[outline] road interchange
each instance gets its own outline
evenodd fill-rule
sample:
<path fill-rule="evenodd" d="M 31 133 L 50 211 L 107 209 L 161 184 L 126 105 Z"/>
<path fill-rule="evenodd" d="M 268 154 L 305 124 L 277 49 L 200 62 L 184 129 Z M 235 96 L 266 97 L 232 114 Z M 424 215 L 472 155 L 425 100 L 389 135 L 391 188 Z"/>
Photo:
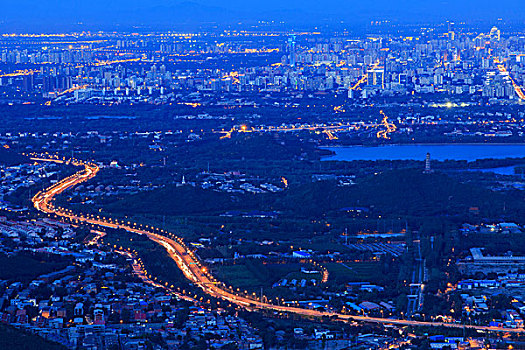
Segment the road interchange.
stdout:
<path fill-rule="evenodd" d="M 32 199 L 33 204 L 36 209 L 42 212 L 79 223 L 95 225 L 106 228 L 121 229 L 134 233 L 144 235 L 156 243 L 164 247 L 171 258 L 176 264 L 188 280 L 197 286 L 210 296 L 250 310 L 262 310 L 299 315 L 314 318 L 328 318 L 339 321 L 350 321 L 403 326 L 440 326 L 464 329 L 471 329 L 484 332 L 496 332 L 525 333 L 525 328 L 509 328 L 439 322 L 421 321 L 352 315 L 301 308 L 292 306 L 278 305 L 253 297 L 248 297 L 238 293 L 213 277 L 194 254 L 192 250 L 188 248 L 180 238 L 157 233 L 152 231 L 163 232 L 163 230 L 138 228 L 130 223 L 102 217 L 90 215 L 84 216 L 63 208 L 54 208 L 53 198 L 70 188 L 94 178 L 100 169 L 96 164 L 74 160 L 68 161 L 52 158 L 30 158 L 34 161 L 41 162 L 67 163 L 83 169 L 68 177 L 37 193 Z"/>

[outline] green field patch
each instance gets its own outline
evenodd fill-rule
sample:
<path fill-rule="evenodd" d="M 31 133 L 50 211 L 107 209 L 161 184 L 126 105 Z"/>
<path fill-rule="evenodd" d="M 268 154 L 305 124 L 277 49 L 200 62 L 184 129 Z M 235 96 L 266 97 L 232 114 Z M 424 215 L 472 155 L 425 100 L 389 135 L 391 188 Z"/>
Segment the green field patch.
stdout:
<path fill-rule="evenodd" d="M 264 264 L 260 261 L 248 260 L 242 264 L 232 265 L 223 265 L 214 267 L 213 272 L 218 279 L 235 288 L 250 290 L 256 290 L 261 287 L 265 288 L 270 287 L 275 283 L 284 278 L 290 274 L 295 273 L 300 274 L 300 265 L 295 263 L 289 264 Z"/>
<path fill-rule="evenodd" d="M 251 271 L 244 265 L 233 265 L 229 266 L 222 266 L 216 270 L 218 279 L 236 288 L 245 289 L 250 289 L 264 285 L 265 283 L 261 281 L 260 276 L 258 276 Z"/>
<path fill-rule="evenodd" d="M 397 279 L 397 272 L 384 273 L 384 268 L 380 262 L 348 262 L 344 263 L 328 263 L 324 265 L 327 269 L 329 273 L 329 283 L 365 282 L 375 283 L 383 285 Z"/>

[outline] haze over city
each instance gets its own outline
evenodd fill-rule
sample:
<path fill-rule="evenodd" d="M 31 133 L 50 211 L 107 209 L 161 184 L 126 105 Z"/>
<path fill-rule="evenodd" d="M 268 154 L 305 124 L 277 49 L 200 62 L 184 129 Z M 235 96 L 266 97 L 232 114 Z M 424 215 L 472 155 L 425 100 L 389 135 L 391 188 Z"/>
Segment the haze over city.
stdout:
<path fill-rule="evenodd" d="M 144 29 L 194 28 L 200 25 L 234 25 L 240 22 L 251 24 L 261 21 L 272 22 L 285 22 L 294 27 L 307 27 L 340 24 L 353 28 L 357 28 L 371 21 L 386 20 L 400 24 L 438 23 L 448 20 L 473 23 L 484 23 L 504 20 L 512 23 L 521 22 L 525 13 L 525 6 L 521 0 L 504 0 L 496 3 L 488 0 L 440 1 L 425 0 L 421 1 L 409 0 L 395 1 L 379 0 L 372 2 L 352 0 L 348 1 L 333 0 L 321 1 L 308 0 L 304 1 L 246 1 L 236 0 L 220 1 L 216 0 L 182 1 L 155 0 L 151 1 L 125 0 L 101 1 L 26 0 L 17 2 L 4 1 L 0 15 L 0 32 L 7 32 L 11 29 L 24 31 L 47 30 L 103 29 L 110 30 L 139 28 Z"/>

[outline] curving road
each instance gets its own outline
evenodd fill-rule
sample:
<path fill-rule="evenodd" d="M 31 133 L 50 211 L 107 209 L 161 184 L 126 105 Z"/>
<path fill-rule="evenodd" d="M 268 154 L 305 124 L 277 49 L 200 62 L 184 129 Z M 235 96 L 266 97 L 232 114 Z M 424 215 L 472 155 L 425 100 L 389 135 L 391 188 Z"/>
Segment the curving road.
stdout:
<path fill-rule="evenodd" d="M 457 324 L 453 323 L 431 322 L 349 315 L 336 313 L 313 310 L 290 306 L 277 305 L 238 294 L 214 278 L 200 262 L 190 249 L 185 245 L 181 239 L 176 237 L 170 238 L 152 231 L 158 230 L 153 228 L 149 230 L 134 227 L 128 222 L 124 222 L 113 219 L 96 216 L 86 216 L 74 213 L 69 210 L 61 208 L 55 208 L 53 204 L 53 198 L 68 189 L 95 177 L 100 169 L 96 164 L 77 161 L 69 161 L 72 165 L 85 167 L 82 170 L 60 181 L 46 189 L 37 193 L 32 200 L 34 207 L 38 210 L 48 214 L 54 214 L 60 217 L 83 223 L 97 225 L 110 228 L 119 228 L 131 232 L 145 235 L 150 239 L 164 247 L 188 280 L 198 286 L 206 293 L 211 296 L 251 310 L 266 310 L 283 313 L 291 313 L 309 317 L 329 317 L 335 320 L 367 322 L 405 326 L 441 326 L 457 328 L 466 328 L 484 331 L 496 331 L 501 332 L 524 333 L 525 329 L 521 328 L 507 328 Z M 30 158 L 35 161 L 66 163 L 65 161 L 57 159 L 37 158 Z"/>

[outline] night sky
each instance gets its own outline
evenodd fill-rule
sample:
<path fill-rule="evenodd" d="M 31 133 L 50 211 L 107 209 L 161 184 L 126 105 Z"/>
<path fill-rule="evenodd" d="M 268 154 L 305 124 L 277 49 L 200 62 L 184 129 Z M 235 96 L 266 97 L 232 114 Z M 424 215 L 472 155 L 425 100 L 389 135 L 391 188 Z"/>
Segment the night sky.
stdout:
<path fill-rule="evenodd" d="M 21 30 L 62 29 L 80 27 L 79 22 L 91 28 L 116 29 L 133 26 L 158 27 L 187 24 L 192 25 L 212 22 L 222 24 L 238 23 L 239 21 L 252 22 L 260 20 L 272 21 L 281 21 L 301 25 L 311 25 L 341 22 L 358 25 L 373 20 L 387 19 L 399 23 L 410 23 L 441 22 L 445 20 L 464 21 L 495 21 L 499 18 L 509 21 L 525 23 L 525 0 L 502 0 L 498 1 L 478 0 L 446 0 L 442 1 L 418 0 L 377 0 L 373 1 L 361 0 L 266 0 L 262 1 L 246 0 L 197 0 L 193 1 L 143 0 L 21 0 L 17 1 L 0 0 L 0 31 Z"/>

